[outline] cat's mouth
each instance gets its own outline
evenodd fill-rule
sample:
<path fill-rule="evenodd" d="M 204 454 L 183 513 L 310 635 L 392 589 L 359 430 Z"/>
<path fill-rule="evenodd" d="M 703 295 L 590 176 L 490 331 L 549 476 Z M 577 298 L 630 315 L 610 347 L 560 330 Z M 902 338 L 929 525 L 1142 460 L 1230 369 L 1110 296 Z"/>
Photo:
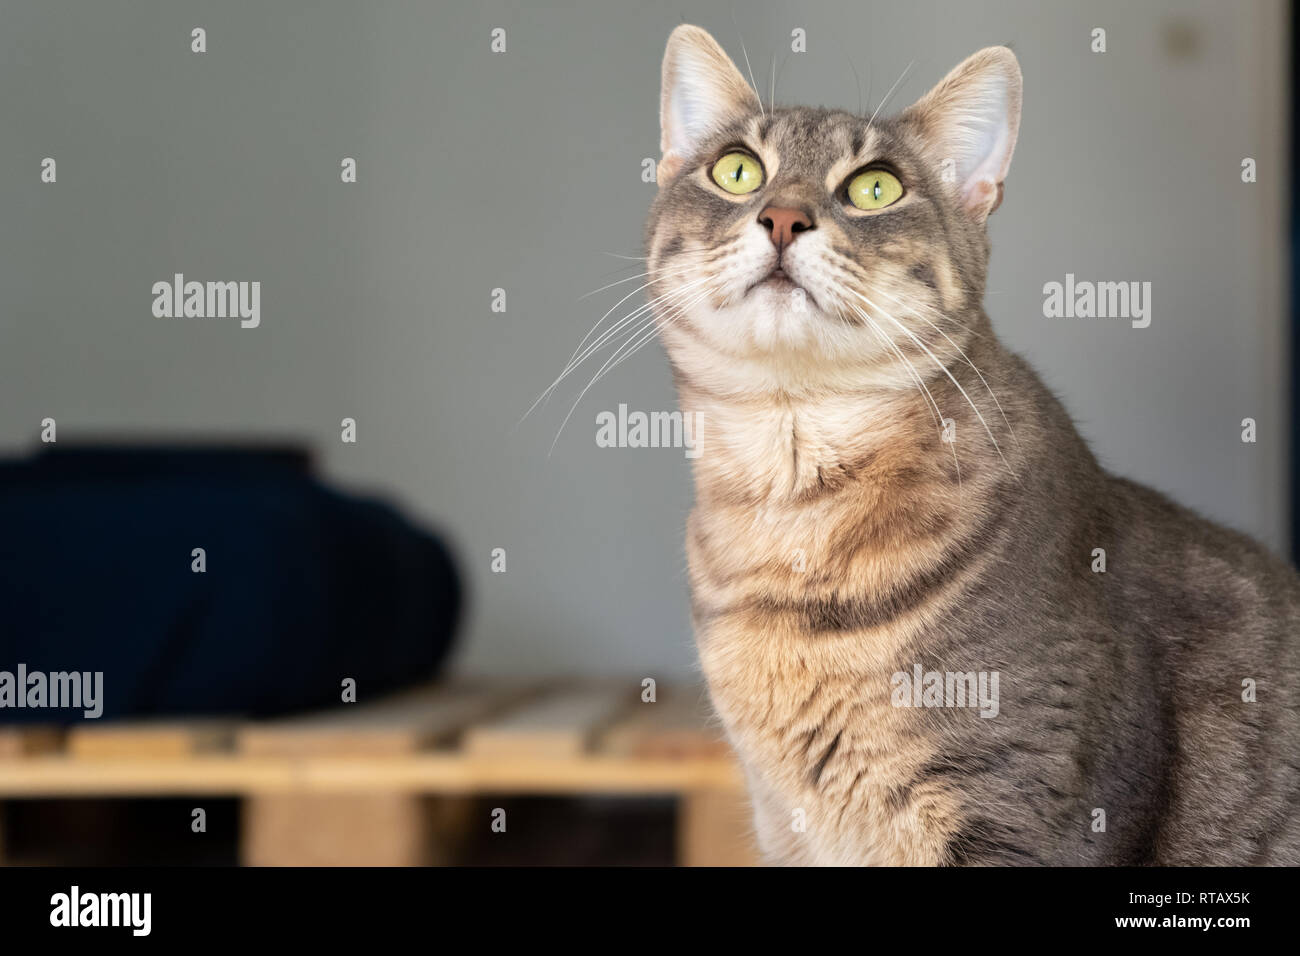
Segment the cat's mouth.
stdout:
<path fill-rule="evenodd" d="M 791 302 L 793 311 L 803 312 L 810 306 L 819 307 L 816 297 L 790 273 L 778 264 L 765 276 L 752 284 L 746 291 L 746 296 L 758 290 L 764 290 L 786 298 Z"/>
<path fill-rule="evenodd" d="M 767 275 L 755 282 L 746 290 L 746 294 L 762 288 L 782 293 L 790 293 L 798 289 L 808 296 L 807 290 L 778 264 Z"/>

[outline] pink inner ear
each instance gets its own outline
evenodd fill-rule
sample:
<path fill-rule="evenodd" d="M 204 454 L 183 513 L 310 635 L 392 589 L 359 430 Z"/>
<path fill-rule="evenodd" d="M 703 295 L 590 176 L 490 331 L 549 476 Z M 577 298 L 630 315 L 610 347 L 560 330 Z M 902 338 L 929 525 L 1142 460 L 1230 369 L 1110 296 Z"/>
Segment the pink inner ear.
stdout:
<path fill-rule="evenodd" d="M 963 203 L 968 209 L 975 210 L 986 208 L 991 202 L 1000 201 L 1001 195 L 1000 186 L 986 175 L 969 180 L 963 192 Z"/>
<path fill-rule="evenodd" d="M 977 155 L 976 164 L 970 171 L 961 190 L 963 203 L 969 210 L 990 213 L 1000 204 L 1002 196 L 1002 183 L 1009 165 L 1012 140 L 1002 115 L 998 111 L 1004 107 L 998 102 L 996 109 L 986 108 L 983 122 L 987 128 L 966 147 Z"/>
<path fill-rule="evenodd" d="M 962 195 L 963 204 L 966 209 L 975 213 L 991 214 L 1001 204 L 1004 190 L 1003 184 L 985 176 L 980 176 L 969 181 Z"/>
<path fill-rule="evenodd" d="M 681 158 L 677 153 L 670 151 L 664 154 L 657 166 L 656 175 L 656 183 L 662 184 L 675 177 L 680 170 L 682 162 Z"/>

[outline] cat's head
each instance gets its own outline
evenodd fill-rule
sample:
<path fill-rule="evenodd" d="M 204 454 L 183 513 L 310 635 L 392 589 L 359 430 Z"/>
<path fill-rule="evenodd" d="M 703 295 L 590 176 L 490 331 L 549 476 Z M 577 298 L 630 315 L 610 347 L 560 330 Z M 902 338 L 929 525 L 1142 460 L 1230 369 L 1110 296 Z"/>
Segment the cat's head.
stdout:
<path fill-rule="evenodd" d="M 941 357 L 962 344 L 967 310 L 979 311 L 988 258 L 987 217 L 999 205 L 1020 122 L 1021 76 L 1016 58 L 1006 47 L 985 48 L 962 63 L 921 100 L 894 118 L 875 118 L 819 108 L 773 108 L 761 103 L 738 69 L 706 31 L 683 25 L 671 34 L 662 68 L 660 185 L 648 226 L 649 267 L 660 328 L 675 365 L 734 375 L 737 387 L 756 374 L 777 388 L 814 378 L 860 383 L 862 374 L 897 367 L 900 353 L 923 357 L 922 345 Z"/>

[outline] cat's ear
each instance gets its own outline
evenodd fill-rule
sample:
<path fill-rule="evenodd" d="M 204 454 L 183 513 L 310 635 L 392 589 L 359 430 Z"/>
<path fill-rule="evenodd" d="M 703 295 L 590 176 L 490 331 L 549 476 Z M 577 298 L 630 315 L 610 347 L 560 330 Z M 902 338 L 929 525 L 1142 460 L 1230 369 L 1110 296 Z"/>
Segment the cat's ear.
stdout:
<path fill-rule="evenodd" d="M 980 223 L 1001 203 L 1003 187 L 1018 134 L 1022 97 L 1022 77 L 1017 59 L 1008 47 L 984 48 L 957 66 L 929 93 L 902 114 L 901 118 L 917 130 L 931 159 L 940 167 L 941 177 L 953 183 L 966 211 Z"/>
<path fill-rule="evenodd" d="M 661 183 L 671 179 L 677 172 L 682 162 L 694 152 L 704 137 L 746 115 L 761 110 L 759 100 L 734 64 L 708 32 L 696 26 L 682 25 L 676 28 L 669 37 L 662 68 L 661 111 L 661 159 L 657 176 Z"/>

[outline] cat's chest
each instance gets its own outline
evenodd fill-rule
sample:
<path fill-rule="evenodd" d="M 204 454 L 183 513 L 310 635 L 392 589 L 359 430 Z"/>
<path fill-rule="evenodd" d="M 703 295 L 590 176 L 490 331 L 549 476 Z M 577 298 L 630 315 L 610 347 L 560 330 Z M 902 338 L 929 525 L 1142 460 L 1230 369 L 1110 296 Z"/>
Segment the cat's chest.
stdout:
<path fill-rule="evenodd" d="M 758 626 L 745 635 L 707 630 L 700 634 L 701 657 L 713 701 L 752 783 L 760 840 L 770 856 L 782 862 L 857 865 L 933 864 L 939 861 L 957 809 L 952 796 L 926 782 L 923 768 L 936 749 L 917 713 L 891 705 L 889 664 L 872 653 L 845 653 L 845 648 L 816 649 L 785 642 L 775 630 Z"/>
<path fill-rule="evenodd" d="M 883 555 L 869 546 L 852 547 L 855 511 L 829 499 L 823 505 L 765 513 L 696 511 L 688 524 L 687 546 L 698 648 L 714 704 L 753 784 L 758 823 L 773 856 L 791 861 L 841 863 L 931 863 L 939 861 L 956 816 L 956 799 L 926 777 L 924 768 L 938 750 L 931 724 L 918 710 L 894 706 L 892 677 L 909 670 L 941 608 L 894 614 L 883 613 L 878 597 L 896 572 L 897 555 Z"/>

